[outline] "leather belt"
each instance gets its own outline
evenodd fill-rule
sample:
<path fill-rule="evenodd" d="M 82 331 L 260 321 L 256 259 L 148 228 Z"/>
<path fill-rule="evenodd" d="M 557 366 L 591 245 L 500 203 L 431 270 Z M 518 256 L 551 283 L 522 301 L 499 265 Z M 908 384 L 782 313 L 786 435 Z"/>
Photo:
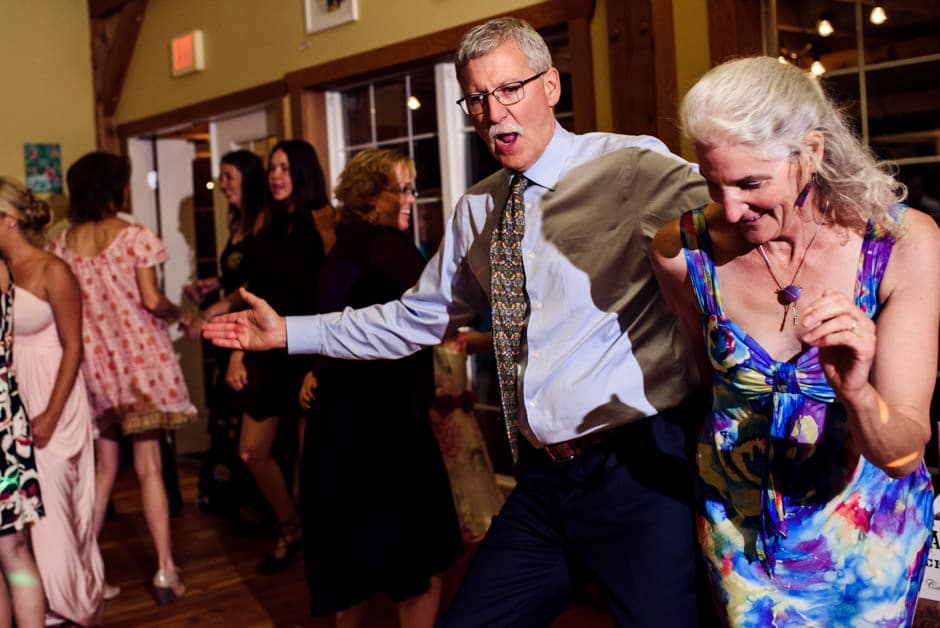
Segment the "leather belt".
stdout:
<path fill-rule="evenodd" d="M 622 431 L 622 426 L 595 431 L 580 437 L 544 446 L 541 450 L 554 462 L 566 462 L 587 451 L 614 440 Z"/>

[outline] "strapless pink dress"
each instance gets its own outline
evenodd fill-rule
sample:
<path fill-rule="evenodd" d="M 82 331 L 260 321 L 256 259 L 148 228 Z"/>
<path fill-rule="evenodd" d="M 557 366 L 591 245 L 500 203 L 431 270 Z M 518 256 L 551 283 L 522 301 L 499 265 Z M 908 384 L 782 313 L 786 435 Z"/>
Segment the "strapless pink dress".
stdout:
<path fill-rule="evenodd" d="M 32 545 L 50 610 L 61 617 L 83 626 L 100 624 L 105 570 L 93 527 L 93 509 L 95 494 L 95 475 L 91 412 L 81 372 L 69 396 L 49 443 L 43 448 L 34 448 L 39 479 L 45 510 L 45 517 L 31 526 Z M 21 397 L 30 417 L 44 411 L 53 388 L 62 353 L 51 305 L 20 287 L 15 285 L 13 360 Z"/>

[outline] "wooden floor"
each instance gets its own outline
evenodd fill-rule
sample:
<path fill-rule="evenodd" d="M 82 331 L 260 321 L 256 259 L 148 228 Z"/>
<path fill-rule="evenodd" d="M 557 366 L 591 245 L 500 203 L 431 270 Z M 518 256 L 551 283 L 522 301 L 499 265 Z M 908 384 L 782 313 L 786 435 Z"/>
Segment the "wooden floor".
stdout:
<path fill-rule="evenodd" d="M 329 628 L 333 622 L 310 619 L 307 609 L 307 594 L 301 560 L 297 560 L 287 572 L 275 575 L 256 574 L 255 566 L 260 556 L 271 549 L 274 539 L 238 535 L 221 519 L 199 512 L 196 506 L 197 463 L 181 458 L 179 466 L 181 488 L 185 502 L 183 510 L 172 522 L 175 559 L 182 568 L 182 575 L 188 589 L 186 596 L 174 603 L 163 607 L 157 606 L 150 592 L 149 584 L 155 569 L 155 558 L 142 513 L 135 478 L 131 469 L 122 469 L 114 493 L 116 516 L 106 522 L 100 541 L 109 583 L 120 586 L 123 592 L 115 599 L 105 604 L 105 625 L 140 628 L 150 626 L 229 626 L 236 628 L 263 626 Z M 578 603 L 568 610 L 553 624 L 553 628 L 607 627 L 613 625 L 607 614 L 592 603 Z M 398 624 L 394 605 L 380 597 L 370 604 L 367 627 L 395 628 Z M 458 564 L 445 577 L 445 595 L 459 583 L 459 574 L 466 565 Z"/>

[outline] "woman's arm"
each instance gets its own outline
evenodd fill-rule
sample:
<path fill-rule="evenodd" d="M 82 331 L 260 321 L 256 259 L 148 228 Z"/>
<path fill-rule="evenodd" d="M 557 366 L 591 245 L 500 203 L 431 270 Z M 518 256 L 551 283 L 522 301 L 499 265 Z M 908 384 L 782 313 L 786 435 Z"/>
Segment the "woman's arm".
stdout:
<path fill-rule="evenodd" d="M 804 332 L 803 341 L 820 347 L 820 361 L 831 386 L 847 412 L 854 441 L 864 457 L 893 477 L 903 477 L 919 467 L 930 432 L 929 406 L 936 378 L 940 318 L 940 232 L 930 218 L 918 212 L 908 211 L 904 222 L 909 234 L 895 244 L 879 292 L 882 305 L 877 323 L 872 321 L 845 295 L 829 291 L 804 311 L 803 324 L 808 331 Z"/>
<path fill-rule="evenodd" d="M 702 384 L 706 386 L 711 380 L 711 366 L 707 359 L 701 325 L 701 312 L 693 292 L 683 251 L 679 225 L 679 221 L 675 219 L 657 232 L 652 244 L 650 254 L 650 262 L 666 304 L 677 318 L 680 326 L 692 346 Z"/>
<path fill-rule="evenodd" d="M 82 334 L 82 302 L 81 291 L 77 281 L 66 264 L 50 254 L 43 273 L 44 291 L 52 310 L 60 343 L 62 347 L 62 357 L 59 364 L 50 398 L 45 409 L 32 418 L 33 437 L 37 446 L 43 447 L 51 437 L 70 393 L 74 385 L 83 355 Z"/>
<path fill-rule="evenodd" d="M 244 361 L 244 351 L 234 350 L 230 354 L 227 369 L 224 378 L 227 385 L 234 391 L 241 391 L 247 384 L 247 370 Z"/>
<path fill-rule="evenodd" d="M 201 314 L 201 318 L 205 320 L 210 320 L 216 316 L 245 308 L 247 305 L 241 295 L 241 290 L 234 290 L 223 298 L 204 309 Z M 243 287 L 247 289 L 247 283 Z"/>
<path fill-rule="evenodd" d="M 221 277 L 212 277 L 193 280 L 185 286 L 183 291 L 184 295 L 194 303 L 200 305 L 207 295 L 221 288 Z"/>
<path fill-rule="evenodd" d="M 143 307 L 156 316 L 163 319 L 176 319 L 182 317 L 182 309 L 170 301 L 160 290 L 157 283 L 155 267 L 136 267 L 136 277 Z"/>

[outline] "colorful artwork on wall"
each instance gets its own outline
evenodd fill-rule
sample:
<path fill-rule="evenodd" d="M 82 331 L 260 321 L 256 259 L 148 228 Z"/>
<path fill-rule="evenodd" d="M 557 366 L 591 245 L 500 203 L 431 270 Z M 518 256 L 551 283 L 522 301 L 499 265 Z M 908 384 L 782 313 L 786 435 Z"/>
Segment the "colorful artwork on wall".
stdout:
<path fill-rule="evenodd" d="M 63 192 L 61 164 L 61 149 L 59 143 L 26 143 L 24 147 L 24 153 L 25 169 L 27 186 L 32 192 L 43 193 L 59 193 Z"/>

